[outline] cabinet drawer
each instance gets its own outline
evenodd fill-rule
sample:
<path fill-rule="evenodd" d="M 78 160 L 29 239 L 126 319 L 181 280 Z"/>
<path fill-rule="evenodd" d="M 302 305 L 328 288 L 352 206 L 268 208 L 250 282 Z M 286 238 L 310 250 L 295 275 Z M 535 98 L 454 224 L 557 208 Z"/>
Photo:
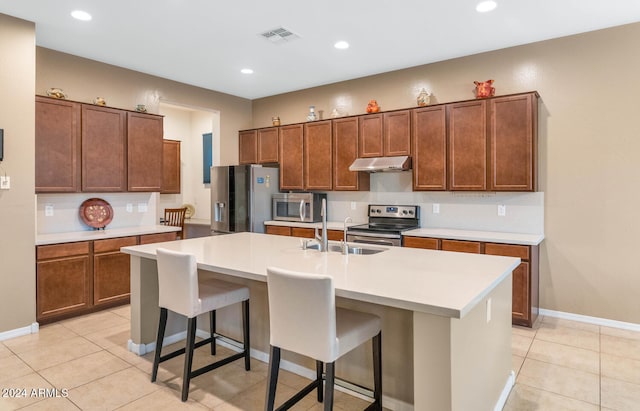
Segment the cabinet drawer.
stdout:
<path fill-rule="evenodd" d="M 304 228 L 292 227 L 291 230 L 291 236 L 297 237 L 308 238 L 314 238 L 314 229 L 310 228 Z"/>
<path fill-rule="evenodd" d="M 73 243 L 69 243 L 41 246 L 37 246 L 37 259 L 40 260 L 64 257 L 79 255 L 88 254 L 90 250 L 90 242 L 75 242 Z"/>
<path fill-rule="evenodd" d="M 339 241 L 343 240 L 344 238 L 344 232 L 340 230 L 327 230 L 327 236 L 328 240 Z M 322 232 L 322 230 L 319 231 Z"/>
<path fill-rule="evenodd" d="M 441 249 L 444 251 L 453 251 L 471 253 L 481 253 L 481 243 L 479 242 L 466 241 L 450 240 L 442 240 L 441 245 Z"/>
<path fill-rule="evenodd" d="M 502 244 L 490 243 L 485 243 L 485 254 L 494 255 L 516 257 L 520 258 L 522 260 L 529 260 L 529 246 L 517 245 Z"/>
<path fill-rule="evenodd" d="M 403 236 L 403 246 L 406 247 L 427 249 L 438 250 L 439 248 L 439 240 L 435 238 L 427 238 L 419 237 Z"/>
<path fill-rule="evenodd" d="M 177 232 L 170 232 L 166 233 L 163 233 L 143 235 L 140 236 L 140 245 L 145 244 L 156 243 L 161 242 L 172 241 L 176 240 L 177 236 Z"/>
<path fill-rule="evenodd" d="M 137 239 L 134 235 L 134 237 L 127 237 L 99 240 L 94 241 L 94 253 L 101 253 L 113 251 L 119 251 L 121 247 L 132 246 L 137 244 Z"/>
<path fill-rule="evenodd" d="M 291 227 L 281 226 L 266 225 L 265 230 L 266 234 L 280 235 L 287 236 L 291 236 Z"/>

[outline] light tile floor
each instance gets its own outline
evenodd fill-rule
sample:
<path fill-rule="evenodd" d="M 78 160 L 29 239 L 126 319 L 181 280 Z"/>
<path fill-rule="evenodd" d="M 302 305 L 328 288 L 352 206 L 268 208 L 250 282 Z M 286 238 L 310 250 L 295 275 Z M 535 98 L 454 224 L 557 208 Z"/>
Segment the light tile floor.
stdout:
<path fill-rule="evenodd" d="M 43 326 L 38 333 L 0 342 L 0 389 L 26 389 L 24 397 L 0 396 L 0 410 L 175 410 L 180 409 L 232 411 L 237 410 L 263 410 L 268 365 L 252 359 L 252 372 L 245 372 L 241 360 L 192 380 L 188 403 L 180 402 L 180 393 L 183 356 L 162 363 L 156 384 L 149 382 L 153 353 L 140 357 L 127 351 L 126 344 L 129 337 L 129 306 L 118 308 Z M 504 409 L 509 411 L 544 410 L 640 410 L 640 333 L 547 317 L 540 319 L 532 329 L 513 326 L 512 350 L 513 368 L 517 375 L 516 382 Z M 309 381 L 286 371 L 281 371 L 277 399 L 279 404 Z M 367 404 L 364 400 L 336 391 L 335 410 L 363 410 Z M 322 407 L 310 395 L 292 409 L 320 411 Z M 211 361 L 207 349 L 196 350 L 194 368 Z M 57 398 L 48 398 L 42 393 L 31 396 L 34 389 L 59 389 Z M 228 355 L 230 351 L 220 348 L 218 356 Z"/>

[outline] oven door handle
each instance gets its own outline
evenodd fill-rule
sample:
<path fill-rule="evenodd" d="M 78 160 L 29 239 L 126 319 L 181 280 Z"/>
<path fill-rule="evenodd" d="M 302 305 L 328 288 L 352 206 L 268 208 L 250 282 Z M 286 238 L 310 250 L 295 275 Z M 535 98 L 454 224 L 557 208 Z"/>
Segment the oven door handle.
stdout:
<path fill-rule="evenodd" d="M 367 236 L 361 236 L 350 234 L 348 234 L 348 242 L 356 243 L 371 244 L 377 245 L 394 246 L 398 245 L 393 242 L 392 240 L 380 239 L 375 238 Z"/>

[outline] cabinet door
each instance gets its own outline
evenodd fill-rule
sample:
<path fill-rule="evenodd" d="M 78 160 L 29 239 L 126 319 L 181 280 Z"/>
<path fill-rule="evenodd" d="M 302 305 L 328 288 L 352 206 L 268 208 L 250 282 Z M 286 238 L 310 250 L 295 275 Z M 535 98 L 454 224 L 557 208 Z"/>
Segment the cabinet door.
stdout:
<path fill-rule="evenodd" d="M 449 114 L 449 151 L 448 162 L 449 190 L 474 190 L 481 191 L 486 190 L 487 167 L 486 132 L 486 101 L 482 100 L 452 104 L 448 106 Z"/>
<path fill-rule="evenodd" d="M 266 225 L 265 228 L 265 233 L 267 234 L 280 235 L 287 236 L 291 236 L 291 228 L 286 226 L 282 226 Z"/>
<path fill-rule="evenodd" d="M 166 233 L 162 233 L 142 235 L 140 237 L 140 245 L 147 244 L 162 242 L 173 241 L 177 239 L 178 232 L 170 232 Z"/>
<path fill-rule="evenodd" d="M 512 319 L 514 323 L 519 323 L 523 325 L 531 326 L 531 306 L 530 297 L 531 293 L 530 286 L 530 270 L 528 262 L 523 262 L 513 270 L 512 281 Z"/>
<path fill-rule="evenodd" d="M 117 251 L 99 254 L 94 255 L 93 263 L 94 269 L 93 298 L 93 305 L 99 305 L 121 302 L 126 302 L 130 295 L 130 255 Z"/>
<path fill-rule="evenodd" d="M 303 165 L 303 124 L 295 124 L 297 125 L 284 126 L 280 127 L 279 146 L 280 170 L 280 190 L 304 190 Z"/>
<path fill-rule="evenodd" d="M 332 128 L 330 120 L 308 123 L 304 125 L 304 169 L 305 189 L 310 190 L 332 190 L 332 183 L 333 179 L 332 172 Z"/>
<path fill-rule="evenodd" d="M 272 127 L 270 128 L 257 130 L 257 161 L 259 164 L 274 163 L 278 163 L 278 141 L 279 127 Z"/>
<path fill-rule="evenodd" d="M 160 191 L 162 180 L 163 136 L 163 117 L 147 114 L 127 112 L 127 140 L 128 172 L 128 191 L 150 192 L 155 191 Z"/>
<path fill-rule="evenodd" d="M 370 190 L 370 174 L 363 172 L 355 172 L 349 171 L 349 167 L 358 156 L 358 117 L 349 117 L 351 118 L 337 119 L 332 120 L 333 126 L 333 190 L 340 191 Z"/>
<path fill-rule="evenodd" d="M 406 247 L 427 249 L 436 250 L 440 249 L 440 241 L 435 238 L 414 237 L 408 236 L 403 236 L 403 246 Z"/>
<path fill-rule="evenodd" d="M 82 191 L 93 192 L 117 192 L 126 191 L 126 167 L 127 161 L 125 149 L 126 145 L 126 111 L 118 110 L 104 107 L 82 104 Z"/>
<path fill-rule="evenodd" d="M 536 186 L 537 165 L 536 144 L 535 140 L 537 123 L 537 98 L 534 93 L 493 99 L 489 100 L 489 141 L 490 163 L 489 189 L 496 191 L 534 191 Z"/>
<path fill-rule="evenodd" d="M 396 112 L 384 113 L 383 115 L 384 135 L 384 145 L 383 154 L 386 156 L 399 156 L 410 155 L 411 141 L 411 110 L 405 110 Z"/>
<path fill-rule="evenodd" d="M 412 150 L 413 156 L 413 190 L 446 190 L 447 179 L 446 154 L 446 112 L 445 105 L 416 109 L 412 111 L 413 146 Z"/>
<path fill-rule="evenodd" d="M 383 113 L 375 114 L 364 115 L 359 117 L 359 136 L 358 143 L 359 157 L 379 157 L 384 155 L 383 134 Z"/>
<path fill-rule="evenodd" d="M 80 126 L 80 104 L 66 101 L 41 97 L 36 97 L 35 122 L 35 189 L 36 193 L 53 192 L 80 192 Z"/>
<path fill-rule="evenodd" d="M 239 131 L 239 164 L 255 164 L 258 162 L 257 147 L 257 130 L 247 130 L 245 131 Z"/>
<path fill-rule="evenodd" d="M 85 310 L 91 307 L 91 268 L 89 255 L 83 255 L 36 262 L 36 277 L 37 281 L 36 296 L 37 320 L 39 321 L 71 314 Z"/>
<path fill-rule="evenodd" d="M 441 242 L 441 250 L 446 251 L 464 252 L 469 253 L 473 253 L 480 254 L 482 251 L 481 243 L 479 242 L 470 241 L 448 240 L 443 239 Z"/>
<path fill-rule="evenodd" d="M 309 228 L 291 227 L 291 236 L 295 237 L 308 238 L 314 238 L 315 236 L 315 232 L 313 228 Z"/>
<path fill-rule="evenodd" d="M 180 149 L 181 142 L 176 140 L 171 140 L 163 139 L 163 153 L 162 184 L 160 192 L 167 194 L 176 194 L 180 193 L 181 178 L 180 180 L 181 172 Z"/>

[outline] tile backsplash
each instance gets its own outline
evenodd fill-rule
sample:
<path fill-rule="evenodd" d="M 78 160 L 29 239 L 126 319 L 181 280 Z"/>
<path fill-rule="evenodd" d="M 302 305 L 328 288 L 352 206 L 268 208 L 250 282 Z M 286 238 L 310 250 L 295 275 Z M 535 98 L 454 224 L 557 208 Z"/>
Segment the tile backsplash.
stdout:
<path fill-rule="evenodd" d="M 79 210 L 83 201 L 90 198 L 101 198 L 108 202 L 113 210 L 113 219 L 106 229 L 113 228 L 132 227 L 158 224 L 157 209 L 158 193 L 66 193 L 62 194 L 36 194 L 36 222 L 37 234 L 57 233 L 79 231 L 89 231 L 94 229 L 84 224 L 79 215 Z M 46 206 L 51 206 L 53 215 L 49 216 L 44 215 Z"/>

